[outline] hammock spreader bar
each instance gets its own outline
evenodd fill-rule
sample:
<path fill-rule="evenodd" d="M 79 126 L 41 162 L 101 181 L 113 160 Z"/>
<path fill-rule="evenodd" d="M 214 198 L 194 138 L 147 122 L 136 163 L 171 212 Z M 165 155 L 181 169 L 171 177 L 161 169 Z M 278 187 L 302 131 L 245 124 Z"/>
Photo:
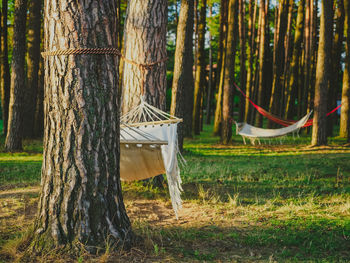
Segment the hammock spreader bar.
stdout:
<path fill-rule="evenodd" d="M 268 112 L 256 104 L 248 97 L 246 95 L 238 86 L 235 82 L 234 85 L 239 92 L 247 99 L 249 100 L 249 101 L 257 111 L 265 117 L 283 126 L 289 126 L 297 122 L 298 121 L 290 120 L 286 120 L 279 118 L 279 117 Z M 338 110 L 341 106 L 341 104 L 335 108 L 331 111 L 326 114 L 326 116 L 328 116 L 332 114 Z M 303 127 L 308 127 L 312 125 L 313 123 L 313 119 L 309 119 L 305 124 Z"/>

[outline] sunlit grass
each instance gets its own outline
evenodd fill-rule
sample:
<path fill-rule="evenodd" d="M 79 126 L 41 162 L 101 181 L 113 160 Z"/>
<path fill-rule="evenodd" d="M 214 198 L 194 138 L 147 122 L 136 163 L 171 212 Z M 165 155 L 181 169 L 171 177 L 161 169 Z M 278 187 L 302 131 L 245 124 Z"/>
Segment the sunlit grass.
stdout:
<path fill-rule="evenodd" d="M 219 138 L 212 136 L 211 126 L 205 126 L 200 137 L 196 136 L 192 139 L 186 139 L 184 156 L 188 163 L 182 169 L 184 207 L 176 221 L 172 210 L 167 189 L 160 189 L 141 182 L 123 183 L 124 200 L 135 233 L 143 239 L 132 251 L 125 254 L 105 253 L 100 257 L 92 257 L 85 254 L 75 260 L 79 262 L 92 260 L 111 261 L 115 260 L 161 262 L 196 262 L 275 261 L 279 262 L 290 261 L 321 261 L 325 262 L 350 261 L 350 149 L 342 138 L 330 138 L 328 147 L 309 148 L 310 137 L 303 135 L 299 138 L 286 138 L 281 145 L 279 140 L 257 146 L 243 145 L 241 137 L 234 136 L 232 144 L 228 146 L 222 146 L 219 142 Z M 2 212 L 0 235 L 0 246 L 4 245 L 5 253 L 15 256 L 26 229 L 31 221 L 23 217 L 25 207 L 35 207 L 32 200 L 37 200 L 37 195 L 18 188 L 28 185 L 38 185 L 40 180 L 40 172 L 42 157 L 41 141 L 25 141 L 24 152 L 11 154 L 0 151 L 0 202 L 7 202 Z M 54 255 L 50 255 L 51 260 L 59 259 Z M 15 186 L 19 192 L 11 192 Z"/>

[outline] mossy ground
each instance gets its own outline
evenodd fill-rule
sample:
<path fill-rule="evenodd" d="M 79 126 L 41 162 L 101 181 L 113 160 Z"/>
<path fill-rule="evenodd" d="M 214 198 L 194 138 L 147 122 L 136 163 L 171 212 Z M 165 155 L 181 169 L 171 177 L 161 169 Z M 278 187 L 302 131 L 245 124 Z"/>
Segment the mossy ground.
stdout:
<path fill-rule="evenodd" d="M 205 126 L 202 135 L 185 142 L 185 157 L 188 163 L 182 170 L 184 207 L 180 213 L 178 221 L 174 216 L 166 189 L 154 188 L 139 182 L 123 184 L 124 198 L 128 213 L 133 225 L 133 231 L 144 240 L 129 251 L 113 252 L 113 247 L 109 247 L 102 255 L 92 256 L 83 252 L 77 256 L 71 256 L 53 251 L 37 258 L 39 262 L 226 262 L 298 262 L 302 261 L 321 262 L 350 261 L 350 147 L 344 145 L 345 141 L 339 138 L 330 138 L 329 146 L 312 148 L 308 146 L 311 137 L 287 138 L 281 145 L 279 140 L 269 144 L 255 146 L 243 145 L 241 138 L 235 136 L 231 145 L 225 146 L 219 145 L 219 138 L 211 136 L 211 126 Z M 0 149 L 0 262 L 8 262 L 18 260 L 23 254 L 21 248 L 28 238 L 34 220 L 39 192 L 41 161 L 41 141 L 24 141 L 24 152 L 9 154 Z M 2 136 L 0 144 L 4 145 Z"/>

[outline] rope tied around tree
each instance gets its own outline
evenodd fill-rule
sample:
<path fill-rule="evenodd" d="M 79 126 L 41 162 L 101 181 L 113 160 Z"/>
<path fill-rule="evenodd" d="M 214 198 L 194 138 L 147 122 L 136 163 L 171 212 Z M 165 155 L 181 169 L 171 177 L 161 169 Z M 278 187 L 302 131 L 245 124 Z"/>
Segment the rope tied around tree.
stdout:
<path fill-rule="evenodd" d="M 124 60 L 124 62 L 131 64 L 140 68 L 142 75 L 142 77 L 141 94 L 144 95 L 145 75 L 146 70 L 151 70 L 155 65 L 159 64 L 168 60 L 168 57 L 166 57 L 157 61 L 149 63 L 138 63 L 132 60 L 126 58 L 121 52 L 121 51 L 116 48 L 72 48 L 74 49 L 69 49 L 40 52 L 43 57 L 49 56 L 70 55 L 84 55 L 88 54 L 97 55 L 102 55 L 107 54 L 117 56 Z"/>

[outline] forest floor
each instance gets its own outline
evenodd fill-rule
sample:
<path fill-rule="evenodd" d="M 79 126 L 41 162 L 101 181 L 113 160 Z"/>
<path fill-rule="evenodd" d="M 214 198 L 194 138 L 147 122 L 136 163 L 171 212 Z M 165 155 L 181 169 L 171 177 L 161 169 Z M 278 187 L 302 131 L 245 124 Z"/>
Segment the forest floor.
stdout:
<path fill-rule="evenodd" d="M 350 148 L 340 138 L 330 138 L 329 146 L 309 148 L 310 137 L 288 138 L 281 145 L 279 141 L 257 146 L 243 145 L 241 137 L 235 136 L 232 144 L 228 146 L 219 145 L 219 138 L 211 136 L 211 126 L 205 126 L 202 135 L 185 142 L 185 157 L 187 164 L 182 170 L 184 192 L 182 196 L 184 203 L 178 219 L 175 218 L 167 189 L 152 188 L 139 182 L 131 183 L 123 183 L 123 191 L 126 207 L 135 234 L 142 237 L 142 241 L 129 251 L 117 252 L 110 250 L 98 256 L 93 256 L 83 253 L 77 257 L 51 252 L 35 259 L 39 262 L 285 262 L 332 262 L 339 261 L 350 262 Z M 24 152 L 11 154 L 5 152 L 0 147 L 0 262 L 9 262 L 23 260 L 23 248 L 33 224 L 38 202 L 42 153 L 41 141 L 34 140 L 24 142 Z M 0 145 L 3 145 L 4 138 L 0 137 Z"/>

